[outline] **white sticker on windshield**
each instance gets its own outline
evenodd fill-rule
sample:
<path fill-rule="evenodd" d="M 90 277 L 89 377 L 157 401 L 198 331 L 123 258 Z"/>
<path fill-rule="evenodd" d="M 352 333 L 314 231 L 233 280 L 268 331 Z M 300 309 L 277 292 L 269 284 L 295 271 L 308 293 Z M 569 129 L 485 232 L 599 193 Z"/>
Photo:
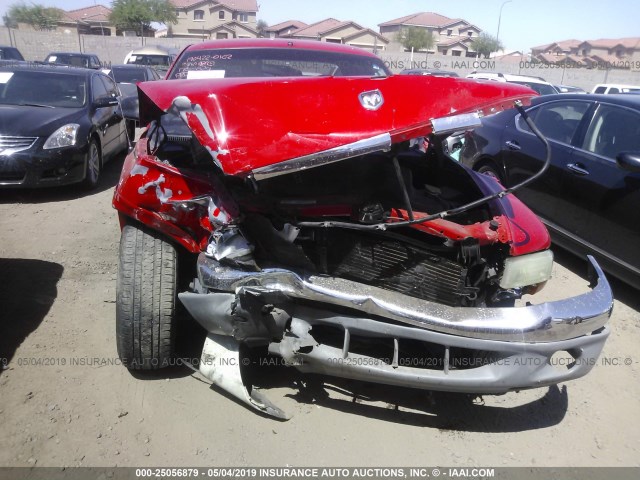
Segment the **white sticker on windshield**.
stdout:
<path fill-rule="evenodd" d="M 203 79 L 224 78 L 225 76 L 225 70 L 190 70 L 187 74 L 187 79 Z"/>
<path fill-rule="evenodd" d="M 50 56 L 48 60 L 51 63 L 56 61 L 57 60 L 57 56 Z"/>
<path fill-rule="evenodd" d="M 0 72 L 0 84 L 4 84 L 8 82 L 10 78 L 14 75 L 14 72 Z"/>
<path fill-rule="evenodd" d="M 132 55 L 130 58 L 128 63 L 132 63 L 136 61 L 137 57 L 138 56 Z"/>

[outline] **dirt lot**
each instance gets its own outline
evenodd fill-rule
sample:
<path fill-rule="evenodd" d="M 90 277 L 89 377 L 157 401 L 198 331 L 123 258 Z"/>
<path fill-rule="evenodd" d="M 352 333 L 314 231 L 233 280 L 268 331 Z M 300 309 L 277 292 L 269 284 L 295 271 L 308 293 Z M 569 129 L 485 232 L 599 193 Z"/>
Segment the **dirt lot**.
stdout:
<path fill-rule="evenodd" d="M 283 367 L 255 366 L 270 399 L 294 417 L 285 423 L 260 416 L 218 392 L 182 366 L 153 375 L 133 375 L 115 362 L 115 290 L 119 228 L 110 198 L 123 160 L 107 165 L 100 188 L 89 195 L 77 188 L 51 191 L 0 191 L 0 356 L 6 364 L 0 375 L 0 466 L 212 466 L 217 465 L 286 466 L 440 465 L 459 466 L 640 466 L 640 455 L 639 308 L 638 293 L 614 281 L 616 300 L 611 333 L 603 355 L 610 364 L 599 363 L 587 377 L 558 387 L 483 398 L 387 388 L 302 375 Z M 561 298 L 586 290 L 586 282 L 579 277 L 586 272 L 586 262 L 559 251 L 553 279 L 539 298 Z M 198 350 L 197 340 L 183 345 L 185 356 Z"/>

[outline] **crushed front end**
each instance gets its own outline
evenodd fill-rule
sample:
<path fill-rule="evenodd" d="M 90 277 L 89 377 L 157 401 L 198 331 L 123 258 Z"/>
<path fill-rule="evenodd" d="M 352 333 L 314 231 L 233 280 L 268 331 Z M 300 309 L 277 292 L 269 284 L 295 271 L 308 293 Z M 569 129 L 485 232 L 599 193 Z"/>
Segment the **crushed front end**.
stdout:
<path fill-rule="evenodd" d="M 535 294 L 550 277 L 553 259 L 547 230 L 514 195 L 496 196 L 503 188 L 490 178 L 475 174 L 443 154 L 440 124 L 456 127 L 456 120 L 468 115 L 491 114 L 531 95 L 526 89 L 441 78 L 408 76 L 379 79 L 322 79 L 186 81 L 153 82 L 141 91 L 141 110 L 150 126 L 127 159 L 113 200 L 124 224 L 135 222 L 159 232 L 197 258 L 191 289 L 177 295 L 189 312 L 209 333 L 199 368 L 209 379 L 253 407 L 282 418 L 286 415 L 255 390 L 243 384 L 238 366 L 239 345 L 261 346 L 299 370 L 394 385 L 457 392 L 498 393 L 548 385 L 582 376 L 592 368 L 606 340 L 613 301 L 609 286 L 596 261 L 590 257 L 592 290 L 584 296 L 517 308 L 513 305 L 524 293 Z M 574 359 L 571 367 L 561 372 L 549 360 L 560 351 Z M 419 89 L 432 93 L 418 104 L 411 92 Z M 299 112 L 302 98 L 308 111 Z"/>

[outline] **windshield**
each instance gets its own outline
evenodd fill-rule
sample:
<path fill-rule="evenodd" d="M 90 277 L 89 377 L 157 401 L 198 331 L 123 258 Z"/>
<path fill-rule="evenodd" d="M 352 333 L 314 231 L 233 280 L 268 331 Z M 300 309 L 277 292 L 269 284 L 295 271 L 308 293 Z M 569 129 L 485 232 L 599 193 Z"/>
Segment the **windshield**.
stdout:
<path fill-rule="evenodd" d="M 137 55 L 132 55 L 126 63 L 133 64 L 153 66 L 164 66 L 168 67 L 171 62 L 170 55 L 156 55 L 141 54 Z"/>
<path fill-rule="evenodd" d="M 146 75 L 145 69 L 141 68 L 115 68 L 110 71 L 111 75 L 117 83 L 136 83 L 141 82 L 147 80 Z"/>
<path fill-rule="evenodd" d="M 355 76 L 382 77 L 390 75 L 381 60 L 377 58 L 353 54 L 298 49 L 270 48 L 247 48 L 245 49 L 208 50 L 194 50 L 185 52 L 176 62 L 168 77 L 170 79 L 215 78 L 232 77 L 272 77 L 295 76 Z"/>
<path fill-rule="evenodd" d="M 45 61 L 47 63 L 51 63 L 62 64 L 66 65 L 87 68 L 89 65 L 89 61 L 88 57 L 78 55 L 58 54 L 53 55 L 49 55 Z"/>
<path fill-rule="evenodd" d="M 48 107 L 62 107 L 75 108 L 83 106 L 86 100 L 86 77 L 76 74 L 50 73 L 37 68 L 32 71 L 0 71 L 0 104 L 9 105 L 32 105 Z"/>
<path fill-rule="evenodd" d="M 540 95 L 547 95 L 554 94 L 558 93 L 552 85 L 538 83 L 518 81 L 511 81 L 509 82 L 525 86 L 535 91 Z"/>

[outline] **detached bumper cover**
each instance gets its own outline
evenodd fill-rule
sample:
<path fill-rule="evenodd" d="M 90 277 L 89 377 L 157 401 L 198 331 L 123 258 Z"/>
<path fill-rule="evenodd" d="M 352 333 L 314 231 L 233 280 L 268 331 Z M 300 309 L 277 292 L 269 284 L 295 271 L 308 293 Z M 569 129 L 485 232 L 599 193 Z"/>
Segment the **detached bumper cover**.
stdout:
<path fill-rule="evenodd" d="M 233 337 L 237 342 L 268 344 L 270 353 L 278 355 L 299 370 L 405 387 L 474 393 L 499 393 L 554 384 L 584 376 L 594 366 L 610 331 L 606 326 L 612 312 L 613 298 L 608 282 L 594 258 L 589 256 L 591 291 L 573 298 L 531 306 L 508 308 L 471 308 L 449 307 L 337 278 L 312 276 L 304 277 L 287 270 L 277 269 L 249 272 L 231 269 L 202 254 L 199 259 L 199 280 L 204 288 L 215 293 L 181 293 L 180 299 L 197 321 L 212 334 Z M 379 351 L 373 354 L 360 348 L 364 345 L 382 345 Z M 565 356 L 558 362 L 551 358 L 559 351 Z"/>

